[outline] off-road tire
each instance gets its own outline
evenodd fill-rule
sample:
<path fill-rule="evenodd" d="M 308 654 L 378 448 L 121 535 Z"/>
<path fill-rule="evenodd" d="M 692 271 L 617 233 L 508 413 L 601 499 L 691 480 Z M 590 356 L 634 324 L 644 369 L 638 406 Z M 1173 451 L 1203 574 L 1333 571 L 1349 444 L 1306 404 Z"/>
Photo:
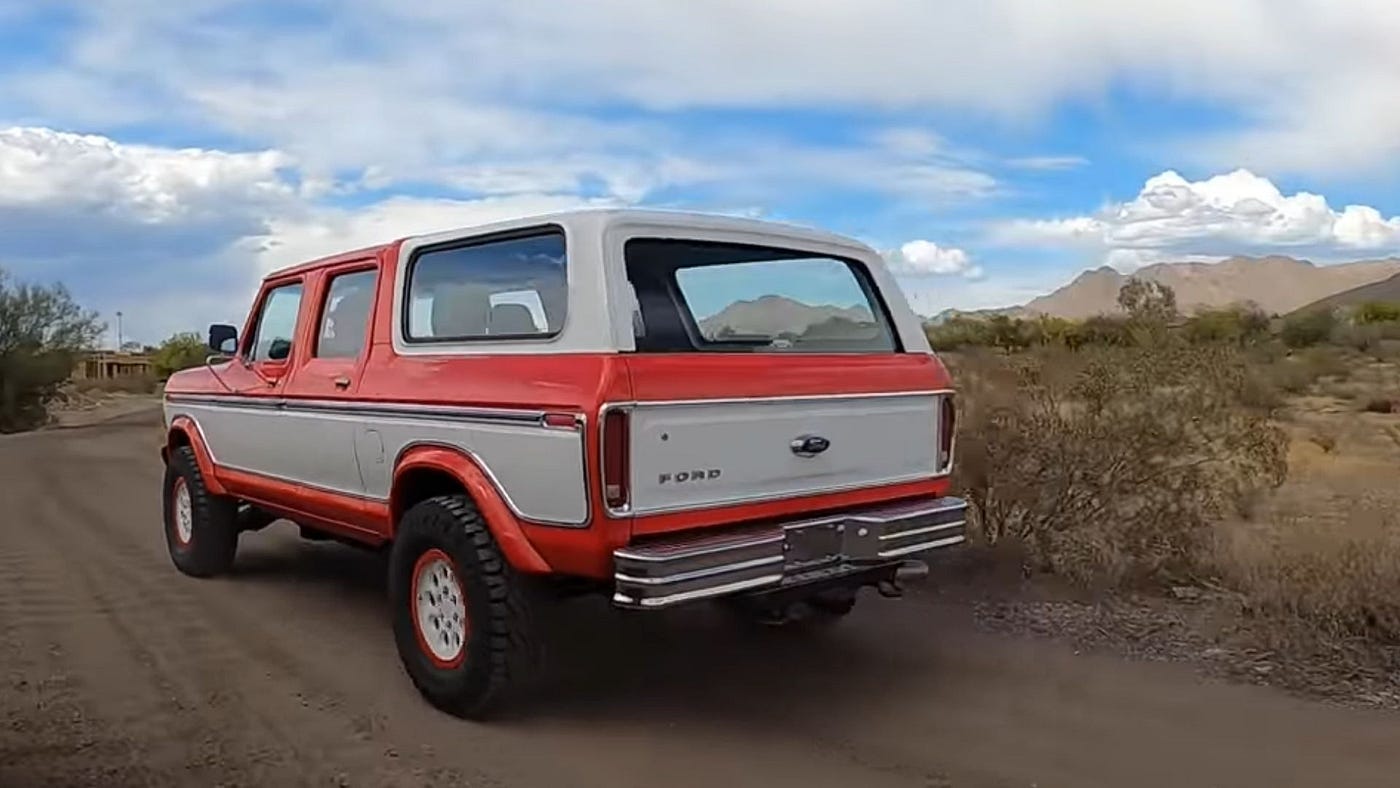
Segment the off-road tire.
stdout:
<path fill-rule="evenodd" d="M 403 667 L 414 685 L 432 705 L 455 716 L 481 720 L 497 711 L 538 666 L 540 654 L 534 636 L 528 581 L 508 565 L 472 501 L 462 494 L 432 497 L 413 506 L 401 518 L 389 558 L 389 592 L 394 636 Z M 419 636 L 413 578 L 421 557 L 433 550 L 441 551 L 450 560 L 465 603 L 467 624 L 464 645 L 458 663 L 449 667 L 437 665 Z"/>
<path fill-rule="evenodd" d="M 201 578 L 215 576 L 226 572 L 234 562 L 239 530 L 236 522 L 237 504 L 235 499 L 213 494 L 208 489 L 191 446 L 181 446 L 171 452 L 166 468 L 163 486 L 163 517 L 166 542 L 173 564 L 184 574 Z M 181 538 L 182 532 L 177 522 L 177 493 L 183 485 L 188 494 L 191 520 L 188 540 Z"/>

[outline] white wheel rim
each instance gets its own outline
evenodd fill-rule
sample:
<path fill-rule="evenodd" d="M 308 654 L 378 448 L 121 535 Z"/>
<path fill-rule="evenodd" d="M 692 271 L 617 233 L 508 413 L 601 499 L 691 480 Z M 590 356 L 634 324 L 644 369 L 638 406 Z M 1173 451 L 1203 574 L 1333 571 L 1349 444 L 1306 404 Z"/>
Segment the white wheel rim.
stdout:
<path fill-rule="evenodd" d="M 414 580 L 416 620 L 422 643 L 436 660 L 443 663 L 451 663 L 460 657 L 465 647 L 467 622 L 465 602 L 459 580 L 450 562 L 443 557 L 434 556 L 418 563 Z"/>
<path fill-rule="evenodd" d="M 177 484 L 174 496 L 174 507 L 176 535 L 181 544 L 188 544 L 192 541 L 193 524 L 192 502 L 187 483 L 181 479 Z"/>

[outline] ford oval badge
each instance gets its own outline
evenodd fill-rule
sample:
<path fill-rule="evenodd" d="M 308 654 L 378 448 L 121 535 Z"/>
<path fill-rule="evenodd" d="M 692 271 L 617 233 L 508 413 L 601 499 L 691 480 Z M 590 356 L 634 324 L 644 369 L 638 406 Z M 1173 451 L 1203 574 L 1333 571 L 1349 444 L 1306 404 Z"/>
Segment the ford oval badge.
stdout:
<path fill-rule="evenodd" d="M 830 440 L 818 435 L 802 435 L 790 441 L 790 449 L 795 455 L 803 457 L 812 457 L 825 451 L 830 447 Z"/>

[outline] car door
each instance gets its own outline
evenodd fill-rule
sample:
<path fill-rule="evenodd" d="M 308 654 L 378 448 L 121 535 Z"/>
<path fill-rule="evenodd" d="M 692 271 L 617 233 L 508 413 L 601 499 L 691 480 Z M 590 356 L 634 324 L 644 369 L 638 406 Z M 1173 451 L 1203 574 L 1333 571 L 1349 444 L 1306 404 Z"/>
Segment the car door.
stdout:
<path fill-rule="evenodd" d="M 312 325 L 306 347 L 287 380 L 283 393 L 283 417 L 304 441 L 290 453 L 291 475 L 300 483 L 333 492 L 360 495 L 365 491 L 355 451 L 356 435 L 363 427 L 364 415 L 353 407 L 363 365 L 368 355 L 371 317 L 376 295 L 378 272 L 374 258 L 332 266 L 318 274 L 310 289 L 307 313 Z"/>
<path fill-rule="evenodd" d="M 186 408 L 196 420 L 219 467 L 281 479 L 288 471 L 286 450 L 296 442 L 296 435 L 283 428 L 280 419 L 282 394 L 287 374 L 296 356 L 297 335 L 305 278 L 298 276 L 265 283 L 251 314 L 234 363 L 223 366 L 220 378 L 229 393 L 210 402 L 191 405 Z"/>

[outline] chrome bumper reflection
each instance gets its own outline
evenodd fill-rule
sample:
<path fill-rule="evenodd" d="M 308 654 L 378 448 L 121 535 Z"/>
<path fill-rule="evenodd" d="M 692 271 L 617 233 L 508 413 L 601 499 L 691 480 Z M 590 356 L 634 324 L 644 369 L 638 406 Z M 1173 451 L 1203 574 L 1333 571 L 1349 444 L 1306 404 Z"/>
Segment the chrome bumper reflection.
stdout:
<path fill-rule="evenodd" d="M 815 577 L 828 578 L 846 571 L 854 573 L 874 566 L 896 563 L 912 555 L 961 543 L 965 538 L 966 502 L 954 496 L 903 502 L 791 522 L 691 534 L 635 544 L 615 551 L 615 605 L 632 608 L 659 608 L 688 601 L 787 584 L 799 584 Z"/>

